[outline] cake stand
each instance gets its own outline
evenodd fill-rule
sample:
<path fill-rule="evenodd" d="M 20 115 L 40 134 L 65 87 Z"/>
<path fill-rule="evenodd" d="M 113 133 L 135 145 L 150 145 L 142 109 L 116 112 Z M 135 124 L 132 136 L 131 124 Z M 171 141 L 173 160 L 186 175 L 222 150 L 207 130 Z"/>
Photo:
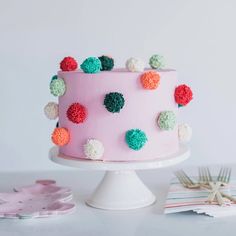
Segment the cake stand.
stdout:
<path fill-rule="evenodd" d="M 175 165 L 185 160 L 190 156 L 190 152 L 189 148 L 182 145 L 177 153 L 155 160 L 150 161 L 130 162 L 109 162 L 86 160 L 79 159 L 59 154 L 59 150 L 58 147 L 52 147 L 49 152 L 49 156 L 51 160 L 59 164 L 77 168 L 81 170 L 95 170 L 106 171 L 106 172 L 102 180 L 94 192 L 86 202 L 90 206 L 97 208 L 109 210 L 125 210 L 145 207 L 154 203 L 156 198 L 153 194 L 144 184 L 140 179 L 135 172 L 135 170 L 156 169 Z"/>

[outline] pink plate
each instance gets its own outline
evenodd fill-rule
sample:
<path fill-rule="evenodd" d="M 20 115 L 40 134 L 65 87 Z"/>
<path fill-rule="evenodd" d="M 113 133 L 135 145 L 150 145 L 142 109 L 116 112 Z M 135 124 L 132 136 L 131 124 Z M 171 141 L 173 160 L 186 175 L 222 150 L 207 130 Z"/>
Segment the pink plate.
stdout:
<path fill-rule="evenodd" d="M 32 218 L 47 217 L 57 215 L 66 214 L 72 212 L 75 208 L 75 204 L 68 202 L 72 200 L 72 191 L 68 188 L 61 187 L 57 186 L 55 181 L 51 180 L 38 180 L 34 185 L 18 188 L 14 188 L 15 192 L 11 193 L 0 193 L 0 218 L 21 218 L 19 219 Z"/>

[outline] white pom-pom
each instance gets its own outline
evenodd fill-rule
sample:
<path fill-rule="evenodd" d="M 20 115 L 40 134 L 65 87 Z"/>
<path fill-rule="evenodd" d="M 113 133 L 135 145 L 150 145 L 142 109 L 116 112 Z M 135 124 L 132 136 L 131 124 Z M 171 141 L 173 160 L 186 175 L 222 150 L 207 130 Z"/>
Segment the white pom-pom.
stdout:
<path fill-rule="evenodd" d="M 86 144 L 84 146 L 84 153 L 86 157 L 93 160 L 97 160 L 101 159 L 104 153 L 104 147 L 102 143 L 98 140 L 94 139 L 88 139 Z"/>
<path fill-rule="evenodd" d="M 59 113 L 58 104 L 54 102 L 49 102 L 44 108 L 44 112 L 47 118 L 51 120 L 55 120 L 58 116 Z"/>
<path fill-rule="evenodd" d="M 126 63 L 126 67 L 129 71 L 134 72 L 140 72 L 144 71 L 145 64 L 141 59 L 137 58 L 129 58 Z"/>
<path fill-rule="evenodd" d="M 186 124 L 180 124 L 178 127 L 178 131 L 179 141 L 182 143 L 186 143 L 190 141 L 192 136 L 192 129 L 189 125 L 185 123 Z"/>

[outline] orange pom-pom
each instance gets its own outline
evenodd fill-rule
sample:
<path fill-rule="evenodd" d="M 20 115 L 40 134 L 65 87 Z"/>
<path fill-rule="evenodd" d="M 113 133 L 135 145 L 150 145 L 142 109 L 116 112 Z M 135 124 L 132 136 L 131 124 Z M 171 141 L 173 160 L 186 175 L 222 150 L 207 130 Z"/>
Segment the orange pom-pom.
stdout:
<path fill-rule="evenodd" d="M 140 81 L 141 79 L 141 83 L 143 87 L 143 88 L 153 90 L 151 89 L 155 89 L 159 86 L 160 82 L 160 76 L 157 72 L 153 71 L 149 71 L 144 73 L 141 75 Z"/>
<path fill-rule="evenodd" d="M 62 146 L 68 144 L 68 143 L 70 139 L 70 135 L 67 129 L 65 128 L 55 128 L 52 134 L 51 138 L 54 144 L 59 145 L 57 146 Z"/>

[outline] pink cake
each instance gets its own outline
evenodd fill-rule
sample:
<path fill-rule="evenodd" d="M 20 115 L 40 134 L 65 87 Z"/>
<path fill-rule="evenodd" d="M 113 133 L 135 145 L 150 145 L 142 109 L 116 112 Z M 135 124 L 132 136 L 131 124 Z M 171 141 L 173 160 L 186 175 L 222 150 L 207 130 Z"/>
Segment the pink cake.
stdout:
<path fill-rule="evenodd" d="M 178 87 L 177 74 L 175 70 L 169 69 L 140 69 L 140 61 L 133 61 L 132 66 L 128 65 L 126 69 L 101 70 L 102 60 L 100 65 L 97 57 L 84 66 L 80 65 L 83 70 L 77 70 L 77 63 L 73 58 L 67 57 L 61 63 L 61 68 L 65 71 L 59 71 L 50 84 L 52 94 L 59 97 L 59 103 L 49 103 L 45 108 L 45 113 L 49 119 L 57 119 L 59 116 L 59 125 L 52 134 L 52 139 L 55 144 L 59 146 L 59 152 L 65 155 L 78 158 L 85 159 L 109 161 L 142 161 L 160 158 L 177 152 L 179 147 L 179 138 L 178 121 L 177 119 L 179 107 L 187 104 L 192 98 L 191 90 L 185 85 L 181 85 L 178 92 Z M 185 129 L 181 134 L 186 138 L 185 132 L 189 129 Z"/>

